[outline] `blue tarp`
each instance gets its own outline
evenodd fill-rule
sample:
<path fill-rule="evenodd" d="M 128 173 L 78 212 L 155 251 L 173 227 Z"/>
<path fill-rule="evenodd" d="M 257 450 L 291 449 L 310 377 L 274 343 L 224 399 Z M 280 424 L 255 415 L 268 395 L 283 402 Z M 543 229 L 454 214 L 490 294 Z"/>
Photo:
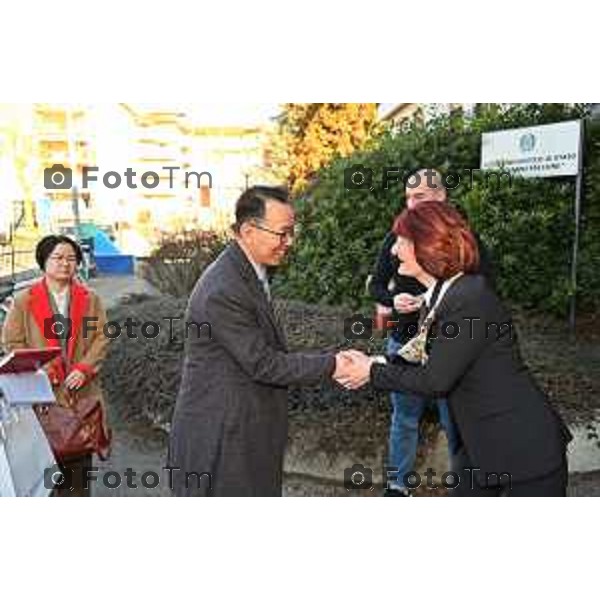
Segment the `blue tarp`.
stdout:
<path fill-rule="evenodd" d="M 100 230 L 96 229 L 94 235 L 94 255 L 97 269 L 100 274 L 125 274 L 134 275 L 134 256 L 123 254 L 107 234 Z"/>
<path fill-rule="evenodd" d="M 96 255 L 117 255 L 122 254 L 118 247 L 114 243 L 108 236 L 107 234 L 97 229 L 94 236 L 94 249 Z"/>
<path fill-rule="evenodd" d="M 100 274 L 119 274 L 134 275 L 134 257 L 130 255 L 116 254 L 109 254 L 101 255 L 95 254 L 96 268 Z"/>

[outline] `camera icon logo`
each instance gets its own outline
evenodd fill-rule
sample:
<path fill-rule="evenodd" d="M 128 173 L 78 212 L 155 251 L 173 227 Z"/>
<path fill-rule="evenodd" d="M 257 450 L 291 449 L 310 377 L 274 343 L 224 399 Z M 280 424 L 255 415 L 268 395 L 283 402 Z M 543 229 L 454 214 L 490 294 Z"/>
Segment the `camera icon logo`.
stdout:
<path fill-rule="evenodd" d="M 344 335 L 347 341 L 360 339 L 369 340 L 373 338 L 373 320 L 364 316 L 359 314 L 356 314 L 348 318 L 344 319 Z"/>
<path fill-rule="evenodd" d="M 56 489 L 65 490 L 73 490 L 73 477 L 72 470 L 67 468 L 68 469 L 61 470 L 56 463 L 55 465 L 44 469 L 44 488 L 50 490 Z"/>
<path fill-rule="evenodd" d="M 72 323 L 70 318 L 66 318 L 60 314 L 56 314 L 51 317 L 44 320 L 44 336 L 48 339 L 67 339 L 71 337 L 71 333 Z"/>
<path fill-rule="evenodd" d="M 358 490 L 369 490 L 373 489 L 373 473 L 372 469 L 368 468 L 361 464 L 355 464 L 351 468 L 344 469 L 344 484 L 347 491 Z"/>
<path fill-rule="evenodd" d="M 361 164 L 357 164 L 344 170 L 344 185 L 347 190 L 362 189 L 373 189 L 373 170 L 365 167 Z"/>
<path fill-rule="evenodd" d="M 62 164 L 55 164 L 51 167 L 44 169 L 44 188 L 51 190 L 64 190 L 72 188 L 72 169 L 64 167 Z"/>

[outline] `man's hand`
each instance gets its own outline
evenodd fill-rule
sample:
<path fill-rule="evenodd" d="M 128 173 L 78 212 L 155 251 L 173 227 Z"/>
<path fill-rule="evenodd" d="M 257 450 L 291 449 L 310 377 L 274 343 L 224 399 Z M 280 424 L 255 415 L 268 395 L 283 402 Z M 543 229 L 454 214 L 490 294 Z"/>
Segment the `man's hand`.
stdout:
<path fill-rule="evenodd" d="M 420 308 L 423 302 L 423 296 L 414 296 L 410 294 L 406 293 L 400 293 L 394 297 L 394 306 L 397 311 L 404 314 L 417 312 Z"/>
<path fill-rule="evenodd" d="M 335 370 L 332 376 L 334 380 L 338 381 L 340 377 L 342 377 L 346 371 L 350 366 L 351 360 L 349 356 L 347 356 L 345 352 L 338 352 L 335 357 Z"/>
<path fill-rule="evenodd" d="M 357 389 L 367 384 L 370 378 L 371 365 L 375 362 L 375 359 L 355 350 L 351 350 L 340 352 L 336 357 L 336 371 L 334 375 L 335 380 L 341 385 L 348 389 Z"/>

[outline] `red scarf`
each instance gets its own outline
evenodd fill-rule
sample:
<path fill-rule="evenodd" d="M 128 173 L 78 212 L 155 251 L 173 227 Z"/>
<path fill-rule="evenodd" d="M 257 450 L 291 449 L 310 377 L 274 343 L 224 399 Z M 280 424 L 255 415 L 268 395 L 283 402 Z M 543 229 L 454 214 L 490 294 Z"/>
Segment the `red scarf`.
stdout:
<path fill-rule="evenodd" d="M 79 364 L 73 364 L 73 359 L 77 337 L 82 327 L 84 316 L 89 307 L 89 290 L 74 279 L 70 283 L 69 317 L 71 321 L 71 331 L 67 343 L 66 361 L 62 356 L 55 359 L 49 364 L 48 373 L 53 385 L 62 384 L 66 376 L 72 369 L 77 368 L 89 376 L 94 373 L 90 366 Z M 46 347 L 60 347 L 60 339 L 49 339 L 45 334 L 45 330 L 53 320 L 54 313 L 49 300 L 49 290 L 44 277 L 30 287 L 29 294 L 29 300 L 28 307 L 34 319 L 45 342 Z"/>

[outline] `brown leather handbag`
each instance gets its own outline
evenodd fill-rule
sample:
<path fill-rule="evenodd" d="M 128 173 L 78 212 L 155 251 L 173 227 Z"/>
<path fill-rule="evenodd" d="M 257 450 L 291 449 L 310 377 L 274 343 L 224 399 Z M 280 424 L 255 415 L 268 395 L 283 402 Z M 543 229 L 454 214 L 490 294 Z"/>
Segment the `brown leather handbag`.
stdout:
<path fill-rule="evenodd" d="M 110 439 L 106 431 L 104 409 L 102 401 L 99 397 L 84 395 L 79 398 L 75 391 L 64 395 L 67 406 L 57 404 L 37 406 L 36 412 L 55 456 L 57 460 L 62 461 L 92 453 L 96 453 L 102 458 L 107 458 L 110 445 Z"/>

